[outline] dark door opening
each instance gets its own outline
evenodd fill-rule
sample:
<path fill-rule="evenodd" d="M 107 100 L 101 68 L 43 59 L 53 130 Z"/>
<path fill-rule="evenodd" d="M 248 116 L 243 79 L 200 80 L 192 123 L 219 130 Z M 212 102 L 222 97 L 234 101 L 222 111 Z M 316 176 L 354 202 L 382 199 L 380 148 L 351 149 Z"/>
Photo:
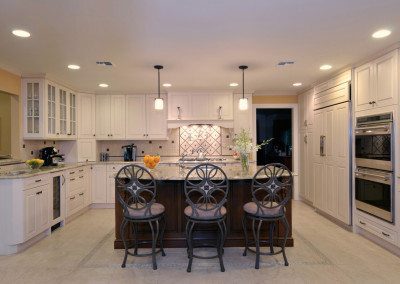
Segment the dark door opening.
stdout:
<path fill-rule="evenodd" d="M 257 165 L 264 165 L 270 163 L 281 163 L 287 166 L 292 171 L 292 109 L 288 108 L 289 109 L 256 109 L 256 124 L 257 144 L 261 144 L 263 140 L 273 138 L 269 144 L 262 147 L 257 153 Z"/>

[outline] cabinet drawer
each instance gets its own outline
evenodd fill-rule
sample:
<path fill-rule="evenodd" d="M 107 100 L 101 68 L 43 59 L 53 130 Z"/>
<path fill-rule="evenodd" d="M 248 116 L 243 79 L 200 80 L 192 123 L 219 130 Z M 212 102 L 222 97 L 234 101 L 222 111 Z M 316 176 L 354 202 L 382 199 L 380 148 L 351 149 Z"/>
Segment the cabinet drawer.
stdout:
<path fill-rule="evenodd" d="M 44 185 L 50 183 L 50 178 L 47 176 L 43 176 L 39 175 L 37 176 L 25 179 L 24 182 L 24 187 L 25 189 L 32 188 Z"/>
<path fill-rule="evenodd" d="M 77 193 L 77 191 L 79 191 L 83 189 L 85 185 L 84 180 L 85 182 L 85 177 L 82 173 L 81 175 L 72 177 L 69 178 L 68 183 L 68 196 L 71 196 Z"/>
<path fill-rule="evenodd" d="M 66 206 L 67 216 L 70 216 L 78 211 L 84 207 L 84 192 L 82 191 L 80 192 L 67 198 L 67 202 Z"/>
<path fill-rule="evenodd" d="M 68 174 L 70 178 L 77 177 L 80 175 L 83 175 L 87 173 L 87 168 L 83 167 L 78 167 L 80 168 L 75 168 L 68 171 Z"/>
<path fill-rule="evenodd" d="M 107 171 L 108 175 L 110 173 L 117 173 L 121 168 L 125 166 L 125 164 L 115 164 L 113 165 L 107 165 Z"/>
<path fill-rule="evenodd" d="M 393 231 L 387 228 L 385 228 L 370 220 L 360 216 L 356 216 L 356 225 L 361 228 L 362 228 L 371 233 L 391 243 L 396 244 L 396 233 Z"/>

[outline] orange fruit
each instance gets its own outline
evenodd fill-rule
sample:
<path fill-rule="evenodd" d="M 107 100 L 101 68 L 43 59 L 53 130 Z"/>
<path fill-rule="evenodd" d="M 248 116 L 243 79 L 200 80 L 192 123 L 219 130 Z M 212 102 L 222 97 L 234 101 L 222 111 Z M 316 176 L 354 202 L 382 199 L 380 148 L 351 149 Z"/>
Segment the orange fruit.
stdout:
<path fill-rule="evenodd" d="M 160 156 L 155 156 L 154 159 L 155 163 L 159 163 L 160 161 Z"/>

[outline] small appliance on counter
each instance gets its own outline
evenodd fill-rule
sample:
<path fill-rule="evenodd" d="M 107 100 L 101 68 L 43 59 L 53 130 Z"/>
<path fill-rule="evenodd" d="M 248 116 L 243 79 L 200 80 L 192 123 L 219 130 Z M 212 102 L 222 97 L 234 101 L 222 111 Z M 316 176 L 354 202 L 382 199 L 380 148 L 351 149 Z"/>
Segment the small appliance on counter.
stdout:
<path fill-rule="evenodd" d="M 100 155 L 100 160 L 101 162 L 105 162 L 109 161 L 109 157 L 110 157 L 108 153 L 106 152 L 101 152 Z"/>
<path fill-rule="evenodd" d="M 64 154 L 59 154 L 57 149 L 54 147 L 46 147 L 39 150 L 39 158 L 43 160 L 44 160 L 44 162 L 43 166 L 57 166 L 60 162 L 64 161 Z"/>
<path fill-rule="evenodd" d="M 124 161 L 136 161 L 137 151 L 137 146 L 133 145 L 135 144 L 132 144 L 128 145 L 122 146 L 123 151 L 124 149 L 123 155 Z"/>

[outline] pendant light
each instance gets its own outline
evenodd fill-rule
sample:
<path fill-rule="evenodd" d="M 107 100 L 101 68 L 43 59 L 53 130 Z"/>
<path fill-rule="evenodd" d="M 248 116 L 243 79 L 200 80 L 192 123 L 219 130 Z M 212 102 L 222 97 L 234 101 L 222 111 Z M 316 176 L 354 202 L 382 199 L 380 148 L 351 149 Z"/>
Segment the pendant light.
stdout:
<path fill-rule="evenodd" d="M 154 106 L 155 110 L 163 110 L 164 106 L 164 102 L 162 98 L 160 96 L 160 69 L 163 69 L 163 66 L 161 65 L 155 65 L 154 68 L 158 70 L 158 97 L 156 98 L 154 102 Z"/>
<path fill-rule="evenodd" d="M 239 99 L 239 106 L 238 104 L 239 110 L 247 110 L 248 108 L 248 99 L 244 97 L 244 72 L 248 67 L 249 66 L 242 65 L 238 68 L 242 70 L 242 98 Z"/>

